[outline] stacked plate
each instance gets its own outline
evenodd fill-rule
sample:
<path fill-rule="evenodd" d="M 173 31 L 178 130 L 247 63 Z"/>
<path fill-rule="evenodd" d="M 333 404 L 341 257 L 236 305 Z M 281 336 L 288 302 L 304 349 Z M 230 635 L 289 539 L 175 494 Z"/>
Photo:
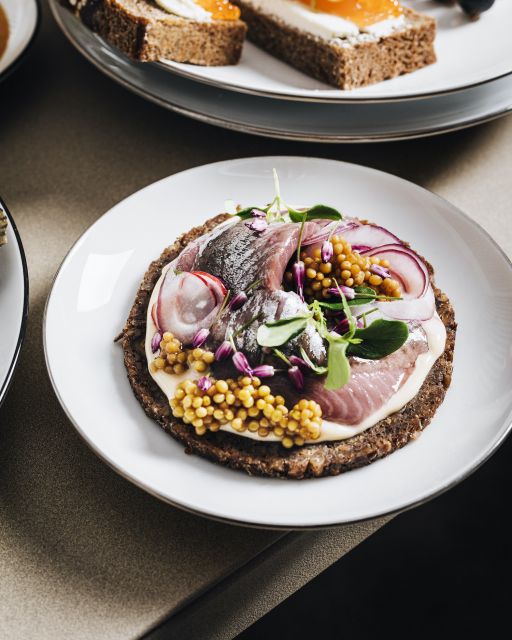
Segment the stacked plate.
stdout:
<path fill-rule="evenodd" d="M 133 91 L 165 107 L 205 122 L 254 134 L 305 141 L 346 142 L 381 141 L 427 136 L 462 128 L 493 119 L 512 111 L 512 39 L 509 34 L 512 21 L 512 3 L 508 0 L 497 0 L 493 8 L 475 22 L 470 22 L 458 9 L 429 0 L 407 0 L 403 3 L 433 16 L 438 20 L 437 52 L 439 62 L 417 72 L 359 90 L 343 91 L 333 89 L 298 72 L 248 43 L 239 66 L 210 68 L 166 62 L 151 64 L 134 63 L 86 28 L 55 0 L 49 0 L 56 20 L 68 38 L 88 59 L 109 76 Z"/>
<path fill-rule="evenodd" d="M 1 405 L 9 387 L 19 355 L 25 332 L 28 313 L 28 274 L 25 256 L 21 240 L 12 217 L 0 197 L 0 335 L 0 405 Z"/>

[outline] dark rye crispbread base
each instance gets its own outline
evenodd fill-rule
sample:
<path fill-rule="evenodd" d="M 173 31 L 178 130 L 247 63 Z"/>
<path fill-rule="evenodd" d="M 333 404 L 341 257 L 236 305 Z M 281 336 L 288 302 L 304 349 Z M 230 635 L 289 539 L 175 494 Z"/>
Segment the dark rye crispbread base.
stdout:
<path fill-rule="evenodd" d="M 435 292 L 437 311 L 447 329 L 447 341 L 445 351 L 432 368 L 417 395 L 400 410 L 363 432 L 347 440 L 327 442 L 286 449 L 278 443 L 267 443 L 224 432 L 209 433 L 198 437 L 192 428 L 172 416 L 168 400 L 149 374 L 145 353 L 146 316 L 151 294 L 164 266 L 177 257 L 188 243 L 210 230 L 229 216 L 222 214 L 191 230 L 164 251 L 158 260 L 152 262 L 137 293 L 136 299 L 120 338 L 123 347 L 125 364 L 132 389 L 148 416 L 157 421 L 168 433 L 184 444 L 186 453 L 194 453 L 226 466 L 256 475 L 299 479 L 335 475 L 366 465 L 393 452 L 419 436 L 424 428 L 429 424 L 444 398 L 451 381 L 456 327 L 453 309 L 447 297 L 433 284 L 433 269 L 428 265 Z"/>
<path fill-rule="evenodd" d="M 241 9 L 241 19 L 248 25 L 248 38 L 261 48 L 303 72 L 319 80 L 343 90 L 348 90 L 369 85 L 417 70 L 436 61 L 434 46 L 436 23 L 433 18 L 404 7 L 405 27 L 375 41 L 365 41 L 345 47 L 333 40 L 326 40 L 297 29 L 270 15 L 254 9 L 250 2 L 245 0 L 233 0 Z"/>

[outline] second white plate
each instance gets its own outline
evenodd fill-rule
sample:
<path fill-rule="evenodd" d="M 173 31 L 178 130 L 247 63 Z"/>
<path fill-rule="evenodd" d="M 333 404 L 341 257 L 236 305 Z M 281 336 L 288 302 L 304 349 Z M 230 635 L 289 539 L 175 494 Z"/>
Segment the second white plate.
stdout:
<path fill-rule="evenodd" d="M 47 364 L 55 390 L 72 423 L 93 450 L 123 476 L 163 500 L 193 512 L 228 521 L 268 527 L 301 528 L 328 526 L 374 517 L 410 507 L 440 493 L 467 476 L 492 454 L 508 433 L 512 417 L 512 264 L 483 230 L 448 202 L 402 179 L 364 167 L 326 160 L 294 157 L 263 157 L 224 162 L 200 167 L 166 178 L 127 198 L 98 220 L 80 239 L 63 262 L 48 300 L 44 330 Z M 144 414 L 127 381 L 121 348 L 112 341 L 123 326 L 147 266 L 180 234 L 221 210 L 227 197 L 241 203 L 266 201 L 272 196 L 272 167 L 279 171 L 284 198 L 307 204 L 321 199 L 351 215 L 363 215 L 396 231 L 435 266 L 437 283 L 450 296 L 459 323 L 453 381 L 445 400 L 421 437 L 383 460 L 336 477 L 302 481 L 289 481 L 247 476 L 184 453 L 183 447 Z M 80 344 L 80 361 L 69 357 L 70 345 Z"/>
<path fill-rule="evenodd" d="M 438 59 L 437 63 L 409 74 L 356 90 L 344 91 L 330 87 L 298 71 L 263 51 L 250 43 L 246 43 L 240 64 L 235 66 L 209 67 L 162 61 L 162 66 L 175 73 L 226 89 L 282 99 L 321 102 L 382 102 L 427 97 L 460 90 L 499 78 L 512 72 L 512 39 L 509 34 L 512 23 L 512 3 L 508 0 L 497 0 L 494 6 L 477 21 L 471 21 L 456 6 L 444 6 L 433 0 L 405 0 L 403 4 L 436 18 L 438 27 L 435 47 Z"/>
<path fill-rule="evenodd" d="M 446 96 L 405 102 L 378 104 L 322 104 L 282 101 L 223 90 L 171 74 L 157 66 L 133 62 L 88 29 L 67 10 L 58 4 L 56 0 L 49 0 L 55 16 L 64 33 L 83 55 L 108 76 L 134 92 L 162 106 L 195 119 L 226 128 L 264 136 L 318 142 L 363 142 L 397 140 L 432 135 L 463 128 L 501 116 L 512 111 L 512 75 Z"/>

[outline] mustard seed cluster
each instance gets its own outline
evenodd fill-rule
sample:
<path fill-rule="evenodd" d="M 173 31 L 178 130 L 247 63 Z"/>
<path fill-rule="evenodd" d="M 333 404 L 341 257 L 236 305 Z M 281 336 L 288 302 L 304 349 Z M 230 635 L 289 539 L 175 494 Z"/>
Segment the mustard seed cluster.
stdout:
<path fill-rule="evenodd" d="M 340 285 L 349 287 L 362 286 L 369 286 L 382 295 L 399 298 L 401 294 L 399 283 L 392 278 L 384 278 L 374 273 L 370 270 L 373 264 L 387 269 L 390 265 L 388 260 L 372 257 L 362 256 L 358 251 L 354 251 L 350 243 L 341 236 L 335 234 L 331 239 L 333 247 L 333 255 L 329 262 L 323 263 L 321 257 L 321 248 L 316 248 L 311 251 L 306 248 L 302 250 L 301 255 L 306 271 L 306 279 L 304 293 L 309 302 L 316 298 L 320 300 L 331 298 L 330 288 L 336 287 L 335 281 Z M 291 271 L 287 271 L 285 275 L 285 282 L 293 289 L 293 275 Z"/>
<path fill-rule="evenodd" d="M 322 421 L 322 411 L 320 405 L 312 400 L 302 399 L 289 410 L 286 406 L 284 397 L 278 395 L 274 396 L 268 386 L 262 384 L 260 379 L 256 377 L 241 376 L 237 380 L 232 379 L 212 381 L 212 386 L 206 390 L 200 389 L 195 381 L 187 380 L 178 385 L 170 404 L 174 416 L 193 426 L 197 435 L 204 435 L 207 431 L 216 432 L 224 425 L 230 423 L 235 431 L 241 433 L 248 431 L 265 438 L 272 434 L 278 438 L 283 446 L 287 448 L 304 445 L 307 440 L 316 440 L 320 437 Z"/>
<path fill-rule="evenodd" d="M 215 356 L 213 352 L 199 348 L 184 349 L 182 344 L 170 331 L 163 334 L 160 344 L 160 353 L 152 362 L 150 366 L 152 371 L 164 370 L 166 373 L 179 375 L 184 373 L 191 368 L 198 373 L 205 373 L 209 367 L 215 360 Z"/>

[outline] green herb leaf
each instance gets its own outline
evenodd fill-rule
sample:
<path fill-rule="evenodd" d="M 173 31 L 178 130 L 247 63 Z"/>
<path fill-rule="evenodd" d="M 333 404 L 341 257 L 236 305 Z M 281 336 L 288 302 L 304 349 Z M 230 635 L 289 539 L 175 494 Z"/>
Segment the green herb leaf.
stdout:
<path fill-rule="evenodd" d="M 327 367 L 323 367 L 315 364 L 313 362 L 305 351 L 302 346 L 300 349 L 302 359 L 304 360 L 313 372 L 319 375 L 323 375 L 323 374 L 327 373 L 328 369 Z"/>
<path fill-rule="evenodd" d="M 329 341 L 328 358 L 328 371 L 324 386 L 328 390 L 335 390 L 341 388 L 349 381 L 351 373 L 350 364 L 346 355 L 347 348 L 349 346 L 347 342 L 335 340 L 336 341 Z"/>
<path fill-rule="evenodd" d="M 278 347 L 288 342 L 302 333 L 306 328 L 310 319 L 310 315 L 303 317 L 295 317 L 261 325 L 258 330 L 257 335 L 257 341 L 260 346 L 265 347 Z"/>
<path fill-rule="evenodd" d="M 247 207 L 238 211 L 235 215 L 241 218 L 242 220 L 251 218 L 252 217 L 252 211 L 255 209 L 262 211 L 264 210 L 259 207 L 255 206 L 250 206 L 252 207 Z"/>
<path fill-rule="evenodd" d="M 338 210 L 325 205 L 319 204 L 302 211 L 295 210 L 289 207 L 288 206 L 288 211 L 290 218 L 293 222 L 299 223 L 303 221 L 304 215 L 306 221 L 318 219 L 343 220 L 342 214 Z"/>
<path fill-rule="evenodd" d="M 400 298 L 396 298 L 377 294 L 374 290 L 368 287 L 355 287 L 356 297 L 351 300 L 346 300 L 349 307 L 363 306 L 370 303 L 382 300 L 391 300 L 395 301 Z M 342 302 L 334 302 L 320 301 L 319 304 L 323 307 L 333 310 L 339 311 L 344 309 Z"/>
<path fill-rule="evenodd" d="M 381 319 L 377 319 L 367 327 L 363 329 L 357 329 L 353 337 L 363 341 L 358 344 L 351 344 L 348 348 L 347 353 L 352 356 L 356 356 L 367 359 L 380 359 L 398 350 L 406 341 L 409 334 L 409 330 L 406 323 L 399 321 L 393 321 Z"/>
<path fill-rule="evenodd" d="M 362 286 L 358 286 L 353 289 L 356 293 L 356 297 L 352 300 L 348 301 L 349 306 L 360 306 L 368 304 L 375 301 L 378 297 L 374 289 L 367 287 Z"/>

